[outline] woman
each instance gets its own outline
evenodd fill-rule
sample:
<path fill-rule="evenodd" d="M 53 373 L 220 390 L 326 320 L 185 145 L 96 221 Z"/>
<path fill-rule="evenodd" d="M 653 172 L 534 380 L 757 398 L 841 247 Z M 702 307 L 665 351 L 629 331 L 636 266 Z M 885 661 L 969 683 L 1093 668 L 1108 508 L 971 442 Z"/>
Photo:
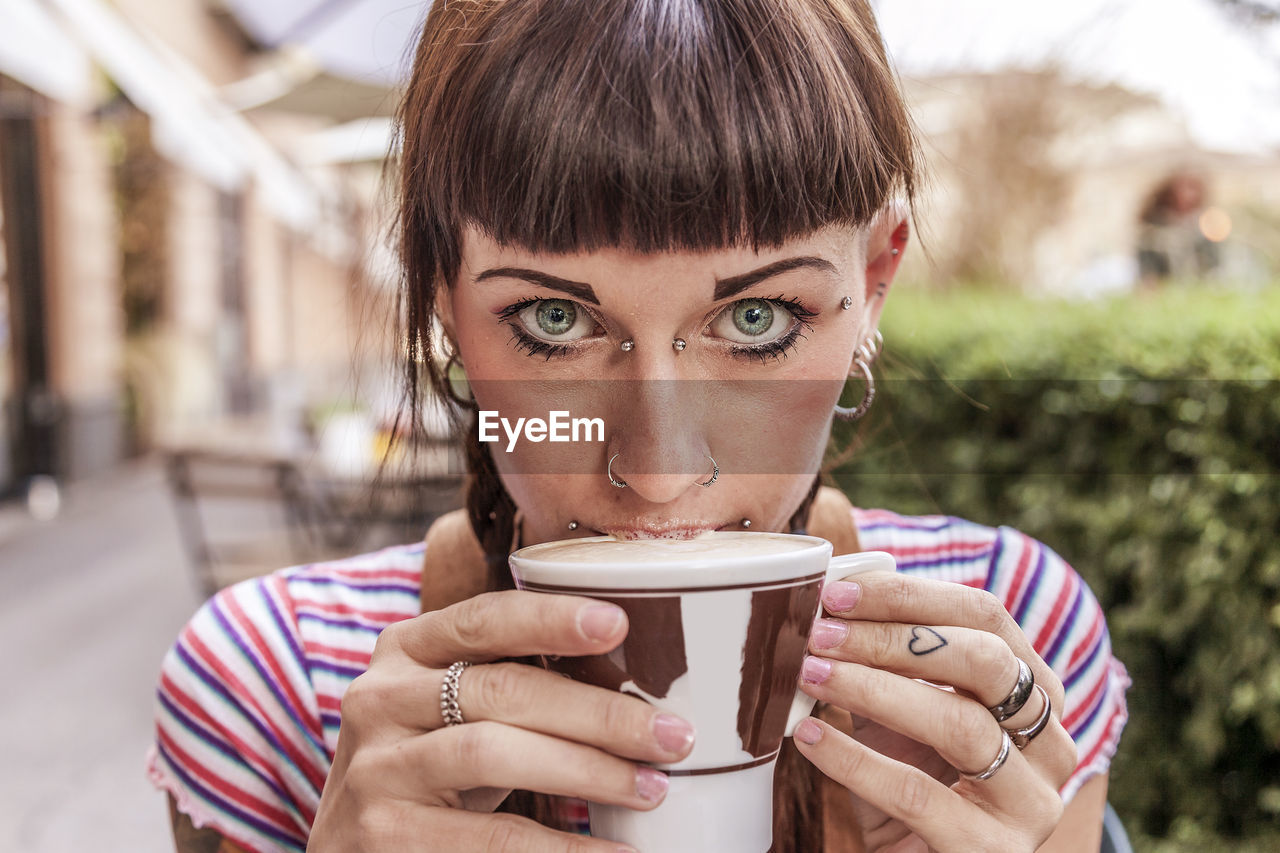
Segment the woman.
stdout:
<path fill-rule="evenodd" d="M 152 778 L 170 794 L 179 849 L 352 851 L 619 850 L 616 844 L 575 834 L 573 805 L 580 797 L 650 809 L 664 797 L 666 777 L 645 765 L 684 756 L 697 733 L 635 698 L 567 682 L 519 660 L 535 655 L 603 653 L 626 636 L 626 618 L 609 604 L 511 591 L 505 556 L 517 545 L 603 532 L 625 537 L 690 536 L 709 529 L 810 530 L 838 546 L 893 551 L 900 573 L 829 586 L 804 671 L 805 688 L 824 704 L 785 750 L 776 782 L 775 851 L 1097 849 L 1109 762 L 1125 718 L 1123 669 L 1113 660 L 1098 606 L 1076 574 L 1048 549 L 1011 529 L 853 509 L 838 492 L 818 488 L 816 475 L 846 376 L 871 378 L 878 317 L 909 237 L 906 214 L 916 180 L 914 138 L 865 0 L 525 0 L 449 2 L 431 7 L 402 111 L 401 216 L 411 400 L 416 407 L 420 364 L 439 393 L 451 392 L 430 345 L 437 322 L 472 390 L 467 510 L 433 524 L 425 543 L 283 572 L 224 591 L 193 618 L 164 665 Z M 553 407 L 604 419 L 603 442 L 482 444 L 477 411 L 546 412 Z"/>

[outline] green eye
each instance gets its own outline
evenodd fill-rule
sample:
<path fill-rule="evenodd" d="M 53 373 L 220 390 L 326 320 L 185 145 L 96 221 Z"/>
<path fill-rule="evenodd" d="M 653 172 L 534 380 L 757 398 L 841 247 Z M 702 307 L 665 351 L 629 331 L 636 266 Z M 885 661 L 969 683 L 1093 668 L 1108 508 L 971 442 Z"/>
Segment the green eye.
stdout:
<path fill-rule="evenodd" d="M 547 335 L 560 336 L 572 329 L 577 319 L 577 312 L 573 303 L 565 300 L 543 300 L 537 304 L 535 318 L 538 328 Z"/>
<path fill-rule="evenodd" d="M 740 301 L 733 306 L 733 322 L 736 329 L 744 335 L 756 337 L 768 331 L 773 324 L 774 312 L 771 304 L 762 300 L 750 299 Z"/>

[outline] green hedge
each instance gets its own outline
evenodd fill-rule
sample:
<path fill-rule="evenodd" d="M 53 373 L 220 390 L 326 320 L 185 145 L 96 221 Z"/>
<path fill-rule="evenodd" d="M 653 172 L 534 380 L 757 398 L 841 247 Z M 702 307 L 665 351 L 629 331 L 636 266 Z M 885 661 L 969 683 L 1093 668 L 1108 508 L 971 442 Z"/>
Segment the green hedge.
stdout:
<path fill-rule="evenodd" d="M 1189 288 L 1098 303 L 1057 303 L 995 293 L 921 294 L 902 287 L 885 308 L 880 395 L 856 434 L 844 435 L 858 450 L 834 475 L 856 503 L 914 513 L 942 512 L 1021 529 L 1053 546 L 1085 576 L 1107 611 L 1114 648 L 1131 673 L 1130 718 L 1113 768 L 1110 797 L 1141 850 L 1280 850 L 1280 520 L 1280 287 L 1258 295 Z"/>

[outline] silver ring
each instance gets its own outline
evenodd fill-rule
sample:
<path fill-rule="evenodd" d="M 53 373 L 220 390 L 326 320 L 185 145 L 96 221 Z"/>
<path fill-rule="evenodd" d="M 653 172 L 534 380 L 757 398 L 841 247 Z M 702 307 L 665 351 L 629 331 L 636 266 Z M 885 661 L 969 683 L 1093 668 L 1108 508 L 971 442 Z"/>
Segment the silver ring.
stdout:
<path fill-rule="evenodd" d="M 445 726 L 452 726 L 464 723 L 458 702 L 460 678 L 462 671 L 473 665 L 469 662 L 459 661 L 452 664 L 447 670 L 441 686 L 440 705 Z"/>
<path fill-rule="evenodd" d="M 961 773 L 962 777 L 972 781 L 984 781 L 992 777 L 1003 765 L 1009 757 L 1012 745 L 1010 734 L 1002 728 L 1002 744 L 999 752 L 990 765 L 984 770 L 976 774 Z"/>
<path fill-rule="evenodd" d="M 704 487 L 708 487 L 714 484 L 718 478 L 720 470 L 714 458 L 707 454 L 707 458 L 711 460 L 713 465 L 713 471 L 711 476 L 706 482 L 697 482 L 697 485 Z"/>
<path fill-rule="evenodd" d="M 611 471 L 613 462 L 621 453 L 615 453 L 609 461 L 607 468 L 607 475 L 610 482 L 614 487 L 621 488 L 625 488 L 629 485 L 623 480 L 615 479 Z"/>
<path fill-rule="evenodd" d="M 1020 657 L 1018 661 L 1019 669 L 1018 679 L 1008 696 L 1000 703 L 988 709 L 999 723 L 1003 723 L 1018 713 L 1022 708 L 1030 696 L 1034 685 L 1034 676 L 1030 668 Z"/>
<path fill-rule="evenodd" d="M 1051 702 L 1046 690 L 1039 684 L 1035 685 L 1044 701 L 1044 707 L 1039 717 L 1030 725 L 1025 728 L 1009 731 L 1010 736 L 1017 749 L 1022 750 L 1042 731 L 1046 728 L 1051 715 Z"/>

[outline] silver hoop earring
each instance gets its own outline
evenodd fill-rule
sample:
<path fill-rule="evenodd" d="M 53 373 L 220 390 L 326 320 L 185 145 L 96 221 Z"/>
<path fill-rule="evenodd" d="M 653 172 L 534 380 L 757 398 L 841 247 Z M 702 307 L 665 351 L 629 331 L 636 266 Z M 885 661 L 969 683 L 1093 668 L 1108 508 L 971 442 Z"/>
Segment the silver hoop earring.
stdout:
<path fill-rule="evenodd" d="M 615 479 L 611 470 L 613 462 L 621 453 L 615 453 L 609 461 L 607 468 L 607 476 L 612 486 L 619 488 L 626 488 L 628 485 L 625 480 Z"/>
<path fill-rule="evenodd" d="M 698 482 L 697 485 L 704 487 L 709 487 L 715 483 L 718 477 L 720 470 L 714 458 L 707 454 L 707 458 L 711 460 L 713 465 L 713 471 L 711 476 L 706 482 Z"/>
<path fill-rule="evenodd" d="M 466 382 L 465 369 L 461 362 L 459 353 L 455 350 L 449 357 L 445 364 L 443 373 L 446 393 L 449 398 L 464 408 L 474 407 L 475 403 L 474 399 L 461 396 L 457 390 L 453 374 L 455 366 L 461 375 L 461 382 Z M 467 387 L 470 390 L 468 382 Z"/>
<path fill-rule="evenodd" d="M 882 351 L 883 347 L 883 337 L 878 329 L 866 341 L 859 346 L 853 363 L 859 368 L 866 385 L 863 398 L 856 407 L 842 407 L 837 404 L 834 408 L 835 416 L 840 419 L 849 422 L 855 421 L 865 416 L 875 399 L 876 389 L 871 367 Z"/>

